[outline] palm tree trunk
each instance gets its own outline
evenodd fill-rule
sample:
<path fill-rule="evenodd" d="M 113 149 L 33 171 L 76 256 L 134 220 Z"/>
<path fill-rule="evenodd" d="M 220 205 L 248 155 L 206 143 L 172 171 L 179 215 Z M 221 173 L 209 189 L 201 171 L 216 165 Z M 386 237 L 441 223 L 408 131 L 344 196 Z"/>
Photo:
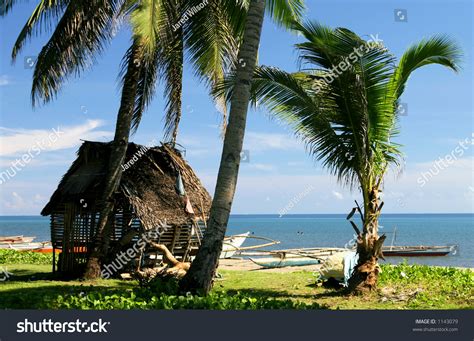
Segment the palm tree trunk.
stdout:
<path fill-rule="evenodd" d="M 251 0 L 246 20 L 243 40 L 238 55 L 238 62 L 236 76 L 236 82 L 231 100 L 231 108 L 229 116 L 229 123 L 226 130 L 217 181 L 207 230 L 197 255 L 189 271 L 180 284 L 182 291 L 199 292 L 206 294 L 211 290 L 213 280 L 222 248 L 237 182 L 240 160 L 244 137 L 247 114 L 250 98 L 250 86 L 256 64 L 265 9 L 265 0 Z"/>
<path fill-rule="evenodd" d="M 101 267 L 101 261 L 105 256 L 107 252 L 110 232 L 112 230 L 114 205 L 113 196 L 117 189 L 122 175 L 122 165 L 124 161 L 128 145 L 132 119 L 135 105 L 135 97 L 137 89 L 139 74 L 139 49 L 135 44 L 132 49 L 132 56 L 129 60 L 127 71 L 124 80 L 122 92 L 121 102 L 118 114 L 114 139 L 111 145 L 110 154 L 104 182 L 104 186 L 100 202 L 101 209 L 94 245 L 90 256 L 87 263 L 84 277 L 87 279 L 94 279 L 100 277 Z"/>
<path fill-rule="evenodd" d="M 380 271 L 378 263 L 378 259 L 383 257 L 382 250 L 382 246 L 386 236 L 378 237 L 378 219 L 380 215 L 380 209 L 378 193 L 378 188 L 374 187 L 368 196 L 368 202 L 365 202 L 364 223 L 363 231 L 357 240 L 357 253 L 359 257 L 358 262 L 350 279 L 348 285 L 348 292 L 356 294 L 363 294 L 375 288 L 378 280 L 378 275 Z"/>

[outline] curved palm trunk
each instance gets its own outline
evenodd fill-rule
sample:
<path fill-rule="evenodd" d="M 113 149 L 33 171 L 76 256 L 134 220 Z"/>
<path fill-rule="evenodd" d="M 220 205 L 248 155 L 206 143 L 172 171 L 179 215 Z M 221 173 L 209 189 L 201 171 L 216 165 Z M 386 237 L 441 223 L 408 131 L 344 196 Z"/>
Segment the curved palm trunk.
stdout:
<path fill-rule="evenodd" d="M 207 230 L 197 255 L 189 271 L 180 284 L 182 291 L 201 292 L 206 294 L 211 290 L 213 280 L 222 248 L 236 186 L 244 137 L 247 114 L 250 98 L 250 87 L 256 63 L 265 8 L 265 0 L 251 0 L 249 7 L 242 44 L 238 54 L 238 62 L 236 76 L 236 82 L 231 100 L 231 108 L 229 116 L 229 123 L 226 130 L 223 149 L 211 211 Z"/>
<path fill-rule="evenodd" d="M 114 217 L 113 214 L 114 207 L 113 196 L 118 187 L 122 174 L 122 166 L 127 150 L 133 115 L 139 75 L 139 65 L 136 61 L 139 57 L 138 47 L 134 46 L 125 77 L 123 86 L 121 102 L 118 114 L 114 139 L 111 145 L 111 151 L 108 163 L 102 196 L 100 201 L 101 207 L 100 216 L 97 228 L 96 236 L 91 254 L 87 263 L 84 277 L 87 279 L 94 279 L 100 277 L 101 267 L 101 261 L 105 256 L 107 252 L 110 232 Z"/>
<path fill-rule="evenodd" d="M 378 237 L 378 220 L 381 208 L 378 195 L 378 188 L 373 187 L 364 204 L 364 227 L 362 232 L 357 239 L 357 253 L 359 257 L 358 262 L 350 279 L 348 285 L 348 291 L 357 294 L 367 292 L 375 288 L 378 280 L 378 275 L 380 271 L 378 263 L 378 259 L 383 257 L 382 250 L 382 246 L 386 236 Z"/>

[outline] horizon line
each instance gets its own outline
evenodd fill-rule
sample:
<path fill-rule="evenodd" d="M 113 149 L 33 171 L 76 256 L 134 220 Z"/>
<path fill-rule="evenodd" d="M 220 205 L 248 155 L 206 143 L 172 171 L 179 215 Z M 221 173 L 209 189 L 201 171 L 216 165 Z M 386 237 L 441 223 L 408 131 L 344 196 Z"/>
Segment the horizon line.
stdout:
<path fill-rule="evenodd" d="M 428 214 L 435 215 L 452 215 L 467 214 L 474 215 L 474 212 L 439 212 L 435 213 L 431 212 L 420 212 L 410 213 L 404 212 L 406 213 L 396 212 L 389 212 L 385 213 L 382 213 L 382 215 L 424 215 Z M 292 214 L 285 214 L 280 217 L 290 216 L 313 215 L 347 215 L 347 213 L 296 213 Z M 281 215 L 277 213 L 231 213 L 230 216 L 243 215 L 256 215 L 277 216 Z M 28 214 L 24 215 L 0 215 L 0 218 L 3 217 L 50 217 L 48 216 L 43 216 L 39 214 L 37 215 Z"/>

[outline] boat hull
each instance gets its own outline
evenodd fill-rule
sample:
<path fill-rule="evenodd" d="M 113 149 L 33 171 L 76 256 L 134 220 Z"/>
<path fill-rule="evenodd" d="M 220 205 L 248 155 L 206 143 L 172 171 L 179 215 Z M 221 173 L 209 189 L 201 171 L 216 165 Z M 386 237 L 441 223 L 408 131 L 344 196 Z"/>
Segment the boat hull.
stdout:
<path fill-rule="evenodd" d="M 305 257 L 297 258 L 290 258 L 278 259 L 273 257 L 271 258 L 260 259 L 248 258 L 253 262 L 258 265 L 265 268 L 279 268 L 297 266 L 303 266 L 320 264 L 321 260 L 313 258 L 303 258 Z"/>
<path fill-rule="evenodd" d="M 29 243 L 33 241 L 36 237 L 13 236 L 12 236 L 8 236 L 4 237 L 0 237 L 0 245 L 19 244 Z"/>
<path fill-rule="evenodd" d="M 226 237 L 224 240 L 223 248 L 221 254 L 219 258 L 222 259 L 229 258 L 233 257 L 245 241 L 250 234 L 250 232 L 245 232 L 247 233 L 237 235 L 229 236 L 231 237 Z"/>
<path fill-rule="evenodd" d="M 382 248 L 382 252 L 385 257 L 434 257 L 447 256 L 452 252 L 456 250 L 456 245 L 452 245 L 448 246 L 390 246 Z"/>
<path fill-rule="evenodd" d="M 27 243 L 22 243 L 4 244 L 0 244 L 0 249 L 10 250 L 21 251 L 30 251 L 44 253 L 52 253 L 53 249 L 51 243 L 43 242 L 29 242 Z"/>
<path fill-rule="evenodd" d="M 450 251 L 430 251 L 426 252 L 414 251 L 383 251 L 383 255 L 386 257 L 436 257 L 449 255 Z"/>

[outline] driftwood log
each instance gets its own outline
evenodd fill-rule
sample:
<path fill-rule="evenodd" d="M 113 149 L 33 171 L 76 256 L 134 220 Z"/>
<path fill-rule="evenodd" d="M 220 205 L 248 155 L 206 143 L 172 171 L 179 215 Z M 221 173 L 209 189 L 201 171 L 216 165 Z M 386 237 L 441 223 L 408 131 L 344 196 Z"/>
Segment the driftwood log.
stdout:
<path fill-rule="evenodd" d="M 157 276 L 167 277 L 170 276 L 178 278 L 182 278 L 186 274 L 190 267 L 191 263 L 189 262 L 181 262 L 177 260 L 165 245 L 152 242 L 148 244 L 153 248 L 158 250 L 162 252 L 163 256 L 163 261 L 166 265 L 161 267 L 149 268 L 142 270 L 137 270 L 134 275 L 136 277 L 140 280 L 150 280 Z"/>
<path fill-rule="evenodd" d="M 154 248 L 157 249 L 163 253 L 163 262 L 169 266 L 172 269 L 188 271 L 190 267 L 191 263 L 189 262 L 179 262 L 164 244 L 160 244 L 152 242 L 148 243 Z"/>

